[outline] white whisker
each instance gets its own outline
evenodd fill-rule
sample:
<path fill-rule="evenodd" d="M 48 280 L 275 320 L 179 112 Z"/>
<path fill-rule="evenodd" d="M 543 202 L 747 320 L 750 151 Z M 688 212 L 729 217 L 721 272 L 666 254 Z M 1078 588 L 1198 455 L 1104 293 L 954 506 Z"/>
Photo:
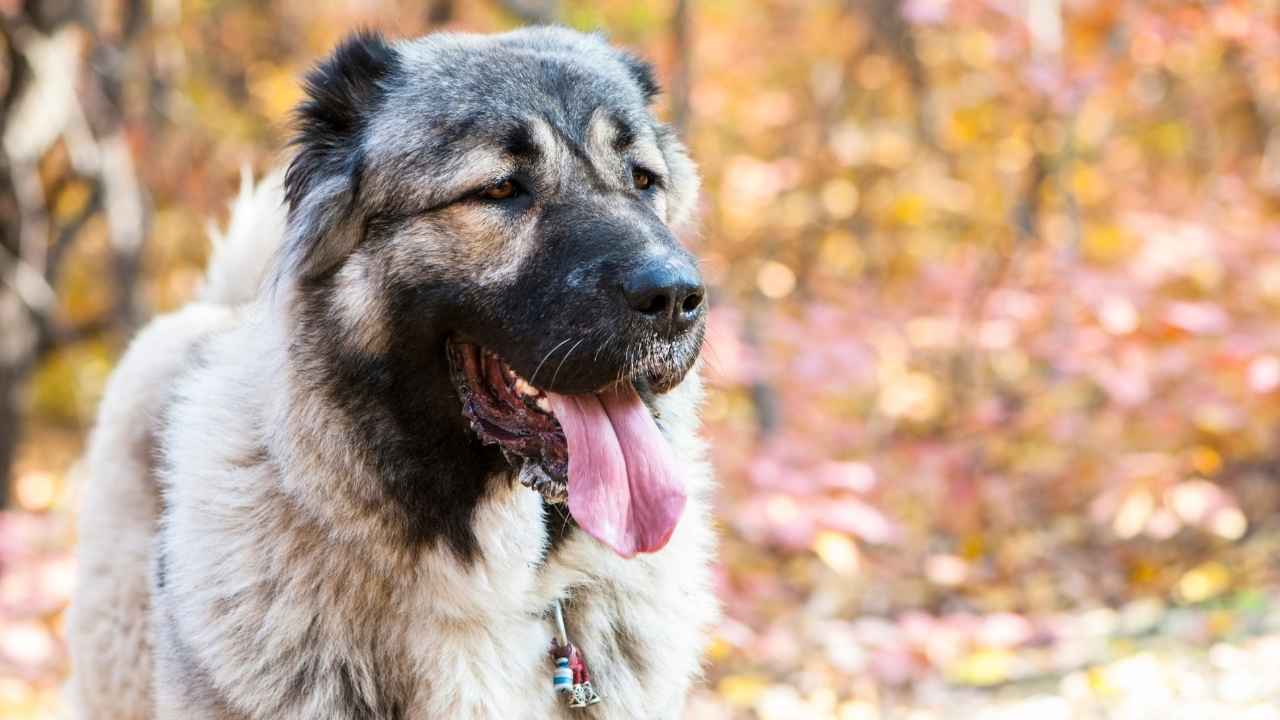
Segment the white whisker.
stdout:
<path fill-rule="evenodd" d="M 598 347 L 593 357 L 593 363 L 598 363 L 601 354 L 604 350 L 617 335 L 609 335 Z"/>
<path fill-rule="evenodd" d="M 572 339 L 571 336 L 564 339 L 550 350 L 547 353 L 537 367 L 529 380 L 529 384 L 536 386 L 536 378 L 541 368 L 553 353 L 560 347 L 568 342 Z"/>
<path fill-rule="evenodd" d="M 584 336 L 567 351 L 561 361 L 553 375 L 550 385 L 554 385 L 559 372 L 568 358 L 576 349 L 579 346 L 588 338 Z"/>

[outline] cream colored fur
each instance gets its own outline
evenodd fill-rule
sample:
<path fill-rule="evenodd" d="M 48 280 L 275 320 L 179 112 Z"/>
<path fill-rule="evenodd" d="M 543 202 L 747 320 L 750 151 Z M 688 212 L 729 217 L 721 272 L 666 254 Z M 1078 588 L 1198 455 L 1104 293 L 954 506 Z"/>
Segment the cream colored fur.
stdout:
<path fill-rule="evenodd" d="M 104 720 L 387 718 L 680 718 L 687 689 L 698 675 L 706 628 L 718 615 L 707 569 L 713 541 L 707 514 L 711 475 L 696 430 L 701 387 L 695 373 L 660 401 L 660 424 L 680 459 L 692 493 L 687 511 L 669 545 L 658 553 L 626 561 L 578 531 L 544 564 L 544 508 L 537 494 L 513 482 L 484 500 L 473 520 L 480 548 L 475 564 L 462 564 L 448 548 L 413 550 L 402 546 L 380 520 L 376 484 L 360 461 L 359 428 L 346 427 L 322 400 L 298 385 L 285 356 L 291 328 L 288 292 L 257 293 L 284 228 L 279 185 L 274 179 L 241 195 L 228 234 L 215 253 L 202 301 L 153 322 L 133 343 L 111 380 L 88 451 L 90 478 L 80 516 L 80 576 L 68 627 L 74 666 L 68 689 L 79 719 Z M 562 598 L 571 636 L 587 657 L 603 703 L 588 711 L 568 710 L 551 689 L 551 604 Z M 401 707 L 378 707 L 374 688 L 391 684 L 404 700 Z"/>

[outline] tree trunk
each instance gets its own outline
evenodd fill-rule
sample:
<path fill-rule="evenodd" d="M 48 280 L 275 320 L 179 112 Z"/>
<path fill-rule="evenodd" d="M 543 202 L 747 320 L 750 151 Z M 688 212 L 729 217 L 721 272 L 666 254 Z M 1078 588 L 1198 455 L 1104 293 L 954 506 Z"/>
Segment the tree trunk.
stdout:
<path fill-rule="evenodd" d="M 10 484 L 10 474 L 14 463 L 19 433 L 18 382 L 19 364 L 27 349 L 22 346 L 31 342 L 27 318 L 17 291 L 15 268 L 10 267 L 10 258 L 17 259 L 20 253 L 20 228 L 17 204 L 8 159 L 0 153 L 0 265 L 0 508 L 7 507 Z M 12 43 L 7 25 L 0 23 L 0 71 L 0 137 L 3 137 L 8 110 L 19 92 L 27 69 L 25 62 Z"/>
<path fill-rule="evenodd" d="M 11 482 L 10 476 L 15 461 L 20 428 L 19 421 L 18 394 L 19 386 L 18 379 L 12 368 L 5 363 L 0 363 L 0 508 L 7 507 Z"/>
<path fill-rule="evenodd" d="M 119 5 L 121 34 L 107 38 L 98 35 L 82 0 L 42 0 L 0 13 L 0 157 L 0 509 L 7 505 L 13 464 L 22 430 L 21 394 L 32 370 L 52 351 L 96 336 L 106 330 L 131 331 L 145 315 L 136 289 L 141 251 L 148 233 L 147 199 L 138 178 L 125 131 L 126 117 L 121 107 L 130 42 L 147 23 L 144 0 L 126 0 Z M 59 321 L 55 290 L 61 267 L 86 224 L 97 213 L 106 219 L 115 302 L 110 310 L 75 327 Z M 55 83 L 32 68 L 33 62 L 77 63 L 84 77 L 77 97 L 80 113 L 70 113 L 46 134 L 15 131 L 45 121 L 30 98 L 41 96 L 32 83 Z M 90 183 L 92 196 L 87 208 L 75 218 L 55 218 L 51 211 L 65 182 L 47 181 L 37 171 L 41 158 L 60 140 L 66 140 L 72 156 L 91 160 L 72 164 L 67 172 Z M 90 39 L 84 55 L 78 44 L 61 42 L 63 27 L 80 22 Z M 35 47 L 65 53 L 52 60 Z"/>
<path fill-rule="evenodd" d="M 12 185 L 9 165 L 0 158 L 0 509 L 8 505 L 11 472 L 15 458 L 20 429 L 19 394 L 22 376 L 35 343 L 35 335 L 29 313 L 18 293 L 17 267 L 14 260 L 19 257 L 20 233 L 17 204 Z M 0 134 L 4 133 L 3 112 L 0 110 Z"/>

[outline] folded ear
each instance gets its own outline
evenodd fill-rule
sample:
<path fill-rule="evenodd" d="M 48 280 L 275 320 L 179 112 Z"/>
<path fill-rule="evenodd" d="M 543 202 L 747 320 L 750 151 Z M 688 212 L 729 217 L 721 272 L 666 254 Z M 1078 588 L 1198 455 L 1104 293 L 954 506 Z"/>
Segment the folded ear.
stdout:
<path fill-rule="evenodd" d="M 661 87 L 656 78 L 656 73 L 652 64 L 637 55 L 625 50 L 618 50 L 618 54 L 631 77 L 640 88 L 646 101 L 652 101 L 655 96 L 661 92 Z"/>
<path fill-rule="evenodd" d="M 352 212 L 364 165 L 364 144 L 370 117 L 382 103 L 390 77 L 399 70 L 399 54 L 380 34 L 365 31 L 349 36 L 323 61 L 310 71 L 304 81 L 306 98 L 296 110 L 297 134 L 293 144 L 298 148 L 283 181 L 289 210 L 282 271 L 296 278 L 309 278 L 330 268 L 349 253 L 359 239 L 359 229 Z"/>
<path fill-rule="evenodd" d="M 700 180 L 696 166 L 689 156 L 686 148 L 672 128 L 659 124 L 655 126 L 659 146 L 670 173 L 667 222 L 675 228 L 688 224 L 696 207 L 700 188 Z M 616 54 L 623 64 L 631 78 L 641 90 L 646 102 L 651 102 L 661 90 L 653 65 L 639 56 L 628 51 L 615 49 Z"/>
<path fill-rule="evenodd" d="M 688 223 L 696 208 L 700 186 L 700 180 L 696 166 L 690 157 L 685 146 L 671 127 L 656 123 L 657 140 L 670 174 L 667 221 L 672 227 L 679 227 Z M 653 65 L 639 56 L 628 51 L 614 48 L 614 52 L 621 61 L 631 78 L 641 90 L 646 102 L 651 102 L 661 90 Z"/>

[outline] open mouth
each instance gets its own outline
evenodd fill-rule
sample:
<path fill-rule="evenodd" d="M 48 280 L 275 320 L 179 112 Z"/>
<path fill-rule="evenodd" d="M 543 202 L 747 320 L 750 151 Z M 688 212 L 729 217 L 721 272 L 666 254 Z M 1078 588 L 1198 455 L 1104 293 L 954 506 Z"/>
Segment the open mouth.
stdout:
<path fill-rule="evenodd" d="M 463 414 L 482 441 L 499 446 L 512 464 L 518 467 L 523 463 L 534 466 L 521 472 L 521 480 L 552 502 L 563 502 L 567 497 L 568 449 L 563 430 L 553 414 L 547 395 L 520 376 L 497 355 L 474 344 L 451 340 L 448 345 L 453 380 L 463 402 Z"/>
<path fill-rule="evenodd" d="M 462 412 L 481 441 L 499 446 L 511 464 L 520 469 L 520 479 L 550 502 L 565 502 L 578 525 L 624 557 L 662 549 L 674 531 L 686 501 L 685 488 L 666 441 L 632 383 L 624 382 L 592 392 L 567 395 L 538 388 L 518 374 L 497 354 L 472 343 L 451 339 L 447 345 L 453 380 L 462 401 Z"/>

